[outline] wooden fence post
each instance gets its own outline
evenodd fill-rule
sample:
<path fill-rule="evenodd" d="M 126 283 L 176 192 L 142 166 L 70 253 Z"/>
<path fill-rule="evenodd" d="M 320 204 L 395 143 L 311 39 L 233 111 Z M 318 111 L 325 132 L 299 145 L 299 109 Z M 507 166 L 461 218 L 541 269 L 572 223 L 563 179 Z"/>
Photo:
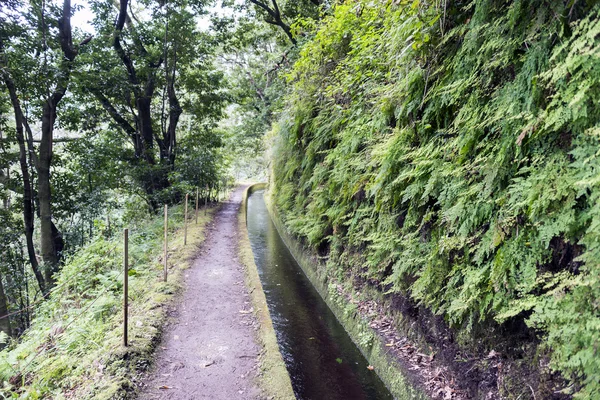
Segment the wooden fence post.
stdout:
<path fill-rule="evenodd" d="M 184 216 L 184 247 L 187 243 L 187 231 L 188 203 L 188 199 L 189 195 L 187 193 L 185 197 Z"/>
<path fill-rule="evenodd" d="M 126 227 L 124 230 L 124 257 L 123 261 L 124 267 L 123 290 L 124 294 L 123 303 L 123 312 L 124 316 L 123 333 L 123 344 L 126 348 L 128 345 L 128 230 Z"/>
<path fill-rule="evenodd" d="M 199 198 L 199 188 L 197 188 L 196 193 L 196 200 L 195 217 L 195 223 L 197 226 L 198 222 L 198 216 Z"/>
<path fill-rule="evenodd" d="M 167 261 L 168 253 L 168 207 L 166 204 L 164 207 L 164 249 L 163 253 L 164 265 L 164 282 L 168 281 L 167 280 L 168 270 L 168 259 Z"/>
<path fill-rule="evenodd" d="M 206 185 L 207 193 L 205 197 L 205 205 L 204 214 L 206 217 L 207 211 L 208 197 L 210 193 L 208 184 Z"/>

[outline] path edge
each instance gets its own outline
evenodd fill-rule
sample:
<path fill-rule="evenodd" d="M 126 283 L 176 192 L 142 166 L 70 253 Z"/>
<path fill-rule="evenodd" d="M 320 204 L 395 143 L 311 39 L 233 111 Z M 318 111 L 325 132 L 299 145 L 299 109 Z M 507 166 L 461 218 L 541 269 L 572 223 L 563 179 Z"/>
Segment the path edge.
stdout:
<path fill-rule="evenodd" d="M 259 326 L 256 336 L 257 342 L 262 347 L 259 359 L 259 370 L 257 378 L 257 383 L 267 398 L 284 400 L 295 399 L 290 377 L 280 352 L 275 332 L 263 289 L 255 262 L 247 230 L 247 199 L 253 192 L 266 188 L 266 183 L 257 183 L 249 186 L 244 190 L 238 214 L 238 255 L 245 272 L 245 280 Z"/>
<path fill-rule="evenodd" d="M 158 270 L 159 276 L 153 284 L 156 289 L 153 301 L 150 305 L 145 306 L 154 311 L 150 317 L 146 314 L 139 314 L 138 310 L 139 304 L 136 300 L 130 301 L 130 317 L 132 322 L 138 319 L 143 320 L 143 324 L 152 328 L 150 332 L 146 332 L 146 339 L 141 346 L 135 344 L 135 336 L 132 336 L 133 341 L 128 348 L 121 347 L 115 358 L 126 364 L 130 372 L 120 379 L 113 392 L 96 392 L 89 396 L 76 396 L 76 398 L 95 399 L 140 399 L 147 379 L 155 371 L 159 347 L 163 339 L 170 320 L 169 309 L 178 304 L 185 289 L 184 276 L 186 271 L 191 268 L 200 250 L 208 235 L 208 229 L 217 211 L 222 207 L 222 203 L 208 205 L 206 214 L 200 216 L 198 224 L 194 224 L 192 218 L 188 216 L 188 244 L 184 246 L 184 230 L 182 222 L 173 232 L 169 233 L 168 252 L 169 277 L 167 282 L 162 282 L 162 267 Z M 183 207 L 179 204 L 177 209 L 171 208 L 172 218 L 178 218 L 183 216 Z M 156 261 L 158 265 L 162 265 L 162 249 L 157 251 Z"/>

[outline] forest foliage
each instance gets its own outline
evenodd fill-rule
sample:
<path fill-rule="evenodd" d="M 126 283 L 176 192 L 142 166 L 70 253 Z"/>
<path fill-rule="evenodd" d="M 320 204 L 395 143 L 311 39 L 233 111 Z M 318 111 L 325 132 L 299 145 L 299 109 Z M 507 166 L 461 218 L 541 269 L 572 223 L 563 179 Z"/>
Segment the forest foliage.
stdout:
<path fill-rule="evenodd" d="M 136 374 L 148 367 L 166 315 L 162 306 L 176 292 L 178 271 L 168 283 L 159 282 L 162 218 L 162 205 L 170 205 L 170 229 L 181 226 L 182 202 L 186 194 L 199 195 L 200 205 L 219 201 L 236 175 L 247 178 L 264 170 L 263 164 L 254 162 L 263 148 L 262 139 L 283 91 L 279 67 L 290 65 L 278 46 L 290 46 L 276 28 L 263 25 L 261 12 L 251 3 L 205 0 L 93 0 L 85 3 L 68 0 L 7 0 L 0 5 L 0 345 L 0 396 L 15 398 L 107 398 L 132 396 Z M 130 227 L 130 286 L 131 346 L 121 346 L 122 245 L 118 229 Z M 168 259 L 177 264 L 194 252 L 201 237 L 198 233 L 184 249 L 176 235 L 177 252 Z M 210 214 L 189 231 L 199 233 Z M 291 3 L 281 9 L 285 12 L 303 10 Z"/>
<path fill-rule="evenodd" d="M 50 293 L 66 260 L 80 248 L 102 234 L 101 227 L 113 224 L 132 208 L 155 212 L 165 204 L 178 204 L 185 194 L 199 192 L 202 199 L 215 200 L 217 191 L 229 184 L 229 160 L 225 152 L 227 137 L 217 126 L 231 97 L 227 94 L 225 72 L 217 66 L 217 42 L 215 30 L 200 29 L 198 19 L 206 15 L 211 2 L 198 0 L 162 2 L 150 1 L 89 1 L 84 5 L 90 18 L 86 27 L 78 16 L 83 5 L 67 0 L 54 2 L 10 0 L 0 5 L 0 193 L 1 201 L 0 316 L 25 308 L 38 296 Z M 7 334 L 17 336 L 29 327 L 34 312 L 24 312 L 1 320 L 0 329 Z"/>
<path fill-rule="evenodd" d="M 522 320 L 541 340 L 540 351 L 551 354 L 551 368 L 569 380 L 563 391 L 584 399 L 600 397 L 600 187 L 600 125 L 600 7 L 594 1 L 484 0 L 450 2 L 361 0 L 338 3 L 321 21 L 299 20 L 292 28 L 306 37 L 298 59 L 287 78 L 291 88 L 272 133 L 275 158 L 272 168 L 274 199 L 287 227 L 328 260 L 329 272 L 339 277 L 350 274 L 383 287 L 387 292 L 401 294 L 443 318 L 468 344 L 476 339 L 470 334 L 482 326 L 506 326 Z"/>

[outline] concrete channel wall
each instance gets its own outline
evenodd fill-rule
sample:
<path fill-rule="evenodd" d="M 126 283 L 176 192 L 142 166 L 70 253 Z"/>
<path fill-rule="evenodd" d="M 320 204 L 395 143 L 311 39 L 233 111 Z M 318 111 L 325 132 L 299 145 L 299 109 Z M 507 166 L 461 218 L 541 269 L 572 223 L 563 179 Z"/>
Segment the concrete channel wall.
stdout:
<path fill-rule="evenodd" d="M 384 340 L 369 326 L 368 322 L 361 317 L 353 306 L 338 291 L 338 285 L 330 283 L 324 267 L 320 265 L 318 259 L 315 254 L 301 245 L 299 241 L 290 234 L 285 227 L 267 192 L 265 197 L 265 201 L 271 217 L 282 239 L 306 275 L 357 346 L 395 398 L 401 400 L 425 400 L 430 398 L 423 390 L 412 383 L 406 370 L 391 356 L 387 354 Z M 254 191 L 266 188 L 266 184 L 252 186 Z"/>
<path fill-rule="evenodd" d="M 260 357 L 260 370 L 258 374 L 258 383 L 264 393 L 264 397 L 269 399 L 286 400 L 295 399 L 290 377 L 280 352 L 265 296 L 260 280 L 251 247 L 246 226 L 247 218 L 247 202 L 248 196 L 257 190 L 264 189 L 266 184 L 256 184 L 248 187 L 244 192 L 242 202 L 238 216 L 238 233 L 239 243 L 238 252 L 240 260 L 245 267 L 246 277 L 246 284 L 249 290 L 255 314 L 260 326 L 257 332 L 257 340 L 263 348 Z"/>

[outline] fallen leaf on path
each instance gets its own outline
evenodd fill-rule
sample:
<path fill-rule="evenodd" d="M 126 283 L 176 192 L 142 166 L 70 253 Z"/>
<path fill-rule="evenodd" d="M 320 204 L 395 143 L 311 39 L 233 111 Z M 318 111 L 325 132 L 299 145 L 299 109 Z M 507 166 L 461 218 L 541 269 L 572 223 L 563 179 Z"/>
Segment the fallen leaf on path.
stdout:
<path fill-rule="evenodd" d="M 488 355 L 487 358 L 489 359 L 497 357 L 500 354 L 493 350 L 491 350 Z"/>

